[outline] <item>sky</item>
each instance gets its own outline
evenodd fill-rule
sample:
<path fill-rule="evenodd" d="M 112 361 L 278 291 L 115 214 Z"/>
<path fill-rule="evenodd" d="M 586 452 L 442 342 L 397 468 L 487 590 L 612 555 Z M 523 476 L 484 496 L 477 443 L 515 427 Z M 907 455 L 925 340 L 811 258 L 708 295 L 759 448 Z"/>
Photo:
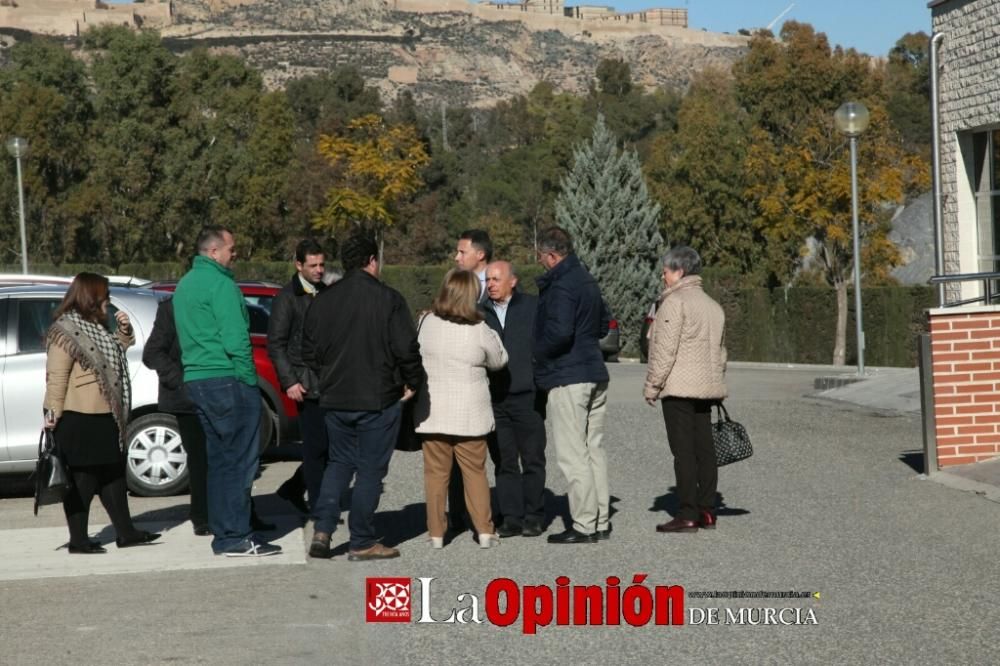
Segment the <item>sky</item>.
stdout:
<path fill-rule="evenodd" d="M 781 17 L 771 30 L 777 34 L 783 22 L 788 19 L 811 24 L 816 31 L 826 33 L 831 44 L 854 48 L 869 55 L 885 56 L 899 38 L 909 31 L 931 33 L 931 10 L 927 8 L 927 0 L 770 0 L 592 0 L 585 2 L 578 0 L 569 0 L 567 4 L 609 4 L 620 12 L 656 7 L 687 8 L 689 28 L 734 33 L 742 28 L 751 29 L 767 26 L 792 4 L 791 9 Z"/>

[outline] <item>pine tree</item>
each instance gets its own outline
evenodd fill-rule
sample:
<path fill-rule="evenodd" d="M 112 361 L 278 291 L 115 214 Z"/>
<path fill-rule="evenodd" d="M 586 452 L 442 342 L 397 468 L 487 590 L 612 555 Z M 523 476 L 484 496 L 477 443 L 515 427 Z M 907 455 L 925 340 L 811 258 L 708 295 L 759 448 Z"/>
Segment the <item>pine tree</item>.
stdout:
<path fill-rule="evenodd" d="M 557 223 L 572 235 L 576 253 L 598 282 L 605 300 L 621 328 L 622 351 L 626 354 L 637 354 L 640 325 L 649 305 L 661 291 L 658 257 L 663 241 L 658 229 L 660 207 L 649 197 L 637 154 L 634 150 L 619 149 L 615 137 L 606 126 L 603 116 L 599 114 L 590 140 L 574 148 L 574 169 L 563 179 L 561 192 L 555 204 Z"/>

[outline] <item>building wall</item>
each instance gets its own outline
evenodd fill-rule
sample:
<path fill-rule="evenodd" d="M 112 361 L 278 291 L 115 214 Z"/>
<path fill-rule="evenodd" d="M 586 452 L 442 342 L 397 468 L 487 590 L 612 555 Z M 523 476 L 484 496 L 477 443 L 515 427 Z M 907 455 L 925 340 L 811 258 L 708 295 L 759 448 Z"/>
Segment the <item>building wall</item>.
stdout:
<path fill-rule="evenodd" d="M 939 468 L 976 462 L 1000 455 L 1000 307 L 983 307 L 962 310 L 942 308 L 930 311 L 931 356 L 932 360 L 935 433 Z"/>
<path fill-rule="evenodd" d="M 136 26 L 141 23 L 148 27 L 163 27 L 169 25 L 171 20 L 171 7 L 167 0 L 125 4 L 109 4 L 103 8 L 98 8 L 96 0 L 18 0 L 18 7 L 0 7 L 0 27 L 15 28 L 43 34 L 72 36 L 84 31 L 90 26 L 109 24 Z"/>
<path fill-rule="evenodd" d="M 979 273 L 975 202 L 971 182 L 971 131 L 1000 127 L 1000 68 L 997 57 L 1000 52 L 1000 0 L 950 0 L 932 8 L 932 30 L 945 34 L 939 49 L 940 79 L 940 127 L 945 273 Z M 969 298 L 980 294 L 979 283 L 966 283 L 962 288 L 962 297 Z"/>

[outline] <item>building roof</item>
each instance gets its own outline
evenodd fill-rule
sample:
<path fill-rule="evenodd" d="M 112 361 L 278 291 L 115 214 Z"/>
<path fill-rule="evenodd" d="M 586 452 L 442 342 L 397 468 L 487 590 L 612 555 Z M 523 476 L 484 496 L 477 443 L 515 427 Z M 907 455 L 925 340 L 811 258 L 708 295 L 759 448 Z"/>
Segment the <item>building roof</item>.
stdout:
<path fill-rule="evenodd" d="M 935 8 L 953 0 L 931 0 L 927 3 L 927 7 L 931 9 Z"/>

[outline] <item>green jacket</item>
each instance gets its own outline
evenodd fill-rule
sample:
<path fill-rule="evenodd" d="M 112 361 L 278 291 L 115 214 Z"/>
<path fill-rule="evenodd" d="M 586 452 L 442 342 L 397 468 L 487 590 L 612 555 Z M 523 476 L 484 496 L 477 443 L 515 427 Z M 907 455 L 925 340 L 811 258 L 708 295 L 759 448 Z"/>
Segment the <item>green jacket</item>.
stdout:
<path fill-rule="evenodd" d="M 178 282 L 173 300 L 174 316 L 181 353 L 185 382 L 211 378 L 232 377 L 250 386 L 257 386 L 257 379 L 249 333 L 249 318 L 244 298 L 233 278 L 233 272 L 209 258 L 197 255 L 190 271 Z"/>

